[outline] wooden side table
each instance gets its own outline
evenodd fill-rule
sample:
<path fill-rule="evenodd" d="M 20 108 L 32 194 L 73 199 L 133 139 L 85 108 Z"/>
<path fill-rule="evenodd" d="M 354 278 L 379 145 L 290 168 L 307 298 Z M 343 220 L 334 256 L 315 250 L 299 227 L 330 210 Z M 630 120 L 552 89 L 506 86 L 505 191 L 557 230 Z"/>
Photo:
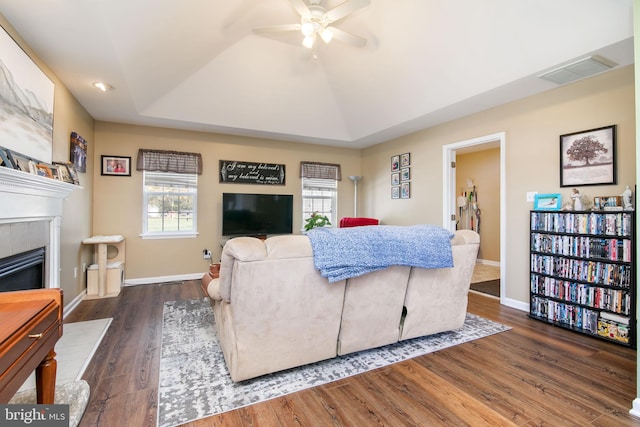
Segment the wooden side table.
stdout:
<path fill-rule="evenodd" d="M 54 348 L 55 344 L 62 335 L 62 305 L 63 291 L 57 288 L 0 293 L 0 403 L 7 403 L 35 369 L 36 373 L 37 404 L 54 404 L 57 364 Z"/>

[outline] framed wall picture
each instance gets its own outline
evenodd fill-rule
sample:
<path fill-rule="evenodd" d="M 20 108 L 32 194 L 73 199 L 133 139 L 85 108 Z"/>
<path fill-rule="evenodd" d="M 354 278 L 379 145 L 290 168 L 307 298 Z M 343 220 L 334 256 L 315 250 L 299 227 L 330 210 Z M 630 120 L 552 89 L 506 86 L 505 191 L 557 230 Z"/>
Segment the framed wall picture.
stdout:
<path fill-rule="evenodd" d="M 534 210 L 559 210 L 561 206 L 561 194 L 536 194 L 534 202 Z"/>
<path fill-rule="evenodd" d="M 101 155 L 101 175 L 122 176 L 131 176 L 131 157 L 127 157 L 107 155 Z"/>
<path fill-rule="evenodd" d="M 87 145 L 87 141 L 76 132 L 71 132 L 70 141 L 70 158 L 69 160 L 73 163 L 74 167 L 77 172 L 86 173 Z"/>
<path fill-rule="evenodd" d="M 401 185 L 401 197 L 402 199 L 406 199 L 410 198 L 411 193 L 410 192 L 410 183 L 408 182 L 403 182 Z"/>
<path fill-rule="evenodd" d="M 398 186 L 393 186 L 395 187 L 391 187 L 391 198 L 394 199 L 399 199 L 400 197 L 400 187 Z"/>
<path fill-rule="evenodd" d="M 560 187 L 616 184 L 616 125 L 603 127 L 562 135 L 560 137 Z"/>
<path fill-rule="evenodd" d="M 410 166 L 411 162 L 411 154 L 409 153 L 405 153 L 401 155 L 400 160 L 401 167 L 405 167 Z"/>
<path fill-rule="evenodd" d="M 397 173 L 391 173 L 391 184 L 392 186 L 396 186 L 400 185 L 400 173 L 395 172 Z"/>
<path fill-rule="evenodd" d="M 394 172 L 398 172 L 400 169 L 400 157 L 399 155 L 395 155 L 391 157 L 391 171 Z"/>
<path fill-rule="evenodd" d="M 400 175 L 401 173 L 400 180 L 403 182 L 409 181 L 410 179 L 410 168 L 408 167 L 402 167 L 401 170 Z"/>
<path fill-rule="evenodd" d="M 4 75 L 3 82 L 7 86 L 2 89 L 4 93 L 13 95 L 3 99 L 3 105 L 4 117 L 12 117 L 5 121 L 0 129 L 0 139 L 5 147 L 11 150 L 18 150 L 23 153 L 25 157 L 48 163 L 52 161 L 53 133 L 53 127 L 54 83 L 36 64 L 4 29 L 0 27 L 0 58 L 2 58 Z"/>

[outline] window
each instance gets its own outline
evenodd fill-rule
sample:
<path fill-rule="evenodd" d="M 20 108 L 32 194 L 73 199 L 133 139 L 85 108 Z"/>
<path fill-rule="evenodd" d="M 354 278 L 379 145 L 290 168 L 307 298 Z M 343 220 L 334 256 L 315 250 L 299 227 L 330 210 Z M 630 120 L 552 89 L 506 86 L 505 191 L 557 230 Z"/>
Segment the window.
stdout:
<path fill-rule="evenodd" d="M 196 214 L 197 200 L 197 174 L 180 174 L 168 172 L 159 172 L 143 171 L 144 195 L 143 234 L 147 235 L 158 234 L 195 234 L 197 230 L 197 218 Z"/>
<path fill-rule="evenodd" d="M 302 225 L 314 212 L 328 217 L 332 225 L 335 225 L 337 220 L 337 181 L 330 179 L 322 179 L 302 178 L 302 198 L 303 202 L 302 215 Z"/>
<path fill-rule="evenodd" d="M 138 154 L 137 165 L 137 171 L 143 171 L 143 212 L 142 219 L 143 237 L 194 237 L 197 233 L 197 175 L 202 174 L 202 160 L 200 154 L 141 149 Z"/>
<path fill-rule="evenodd" d="M 301 167 L 302 189 L 302 224 L 315 212 L 321 215 L 327 216 L 333 226 L 337 226 L 337 200 L 338 182 L 341 178 L 340 165 L 334 164 L 302 162 Z"/>

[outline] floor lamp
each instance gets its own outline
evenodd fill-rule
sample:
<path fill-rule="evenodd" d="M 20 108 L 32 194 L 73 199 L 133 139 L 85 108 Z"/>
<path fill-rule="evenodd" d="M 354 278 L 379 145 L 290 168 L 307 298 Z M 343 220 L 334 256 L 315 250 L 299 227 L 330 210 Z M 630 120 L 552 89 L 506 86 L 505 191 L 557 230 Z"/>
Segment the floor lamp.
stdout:
<path fill-rule="evenodd" d="M 354 183 L 354 217 L 357 217 L 357 200 L 358 202 L 357 195 L 358 181 L 362 180 L 362 176 L 349 176 L 349 179 L 353 181 Z"/>

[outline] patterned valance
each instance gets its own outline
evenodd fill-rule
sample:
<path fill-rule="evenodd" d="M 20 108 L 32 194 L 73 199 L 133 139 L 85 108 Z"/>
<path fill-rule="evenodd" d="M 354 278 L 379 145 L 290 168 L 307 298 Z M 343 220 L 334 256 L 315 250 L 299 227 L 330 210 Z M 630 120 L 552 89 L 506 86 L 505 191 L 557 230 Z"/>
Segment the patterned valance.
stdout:
<path fill-rule="evenodd" d="M 137 171 L 150 171 L 169 172 L 185 174 L 196 174 L 201 175 L 203 167 L 201 154 L 197 153 L 143 149 L 139 149 L 137 160 Z"/>
<path fill-rule="evenodd" d="M 300 167 L 300 177 L 303 178 L 326 179 L 333 179 L 341 182 L 341 165 L 339 164 L 322 163 L 314 162 L 301 162 Z"/>

